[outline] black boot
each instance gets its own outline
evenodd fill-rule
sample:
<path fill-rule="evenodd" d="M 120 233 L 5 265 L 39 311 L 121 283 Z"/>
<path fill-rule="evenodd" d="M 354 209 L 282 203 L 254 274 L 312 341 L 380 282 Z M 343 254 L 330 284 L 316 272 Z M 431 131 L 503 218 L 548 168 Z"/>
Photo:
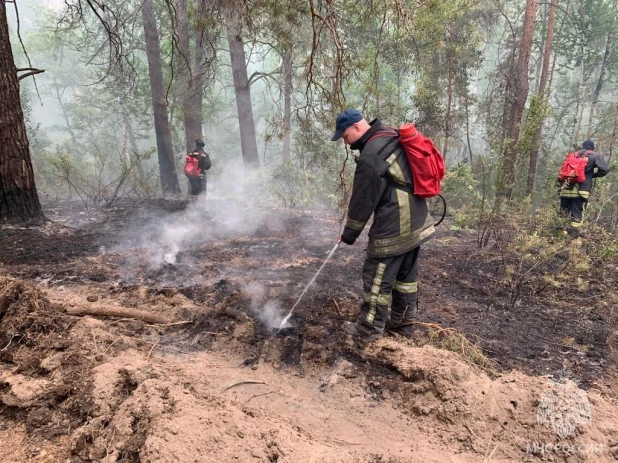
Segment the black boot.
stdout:
<path fill-rule="evenodd" d="M 386 329 L 389 334 L 396 336 L 401 336 L 407 338 L 411 338 L 414 330 L 413 323 L 404 323 L 394 326 L 389 322 L 387 322 Z"/>
<path fill-rule="evenodd" d="M 346 333 L 362 341 L 367 342 L 372 342 L 377 340 L 381 338 L 382 334 L 374 331 L 368 332 L 363 329 L 358 327 L 356 323 L 345 321 L 342 326 L 342 330 Z"/>

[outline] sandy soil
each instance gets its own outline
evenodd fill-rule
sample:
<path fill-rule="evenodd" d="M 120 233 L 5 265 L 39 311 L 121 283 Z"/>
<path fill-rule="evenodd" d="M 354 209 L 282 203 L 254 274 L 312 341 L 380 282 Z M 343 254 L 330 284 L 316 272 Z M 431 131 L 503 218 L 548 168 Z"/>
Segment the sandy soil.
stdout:
<path fill-rule="evenodd" d="M 492 276 L 492 256 L 475 252 L 473 235 L 445 229 L 423 250 L 420 326 L 414 341 L 388 337 L 369 345 L 360 345 L 339 331 L 342 320 L 352 320 L 359 307 L 360 275 L 364 242 L 339 249 L 295 311 L 291 326 L 275 337 L 272 329 L 291 307 L 331 249 L 340 225 L 325 214 L 260 210 L 228 202 L 211 203 L 206 210 L 178 202 L 159 202 L 143 205 L 120 204 L 116 209 L 76 213 L 74 204 L 54 204 L 46 209 L 55 222 L 43 228 L 0 227 L 0 258 L 4 275 L 0 277 L 0 462 L 190 462 L 225 461 L 406 462 L 615 461 L 618 457 L 618 419 L 615 320 L 603 304 L 581 311 L 548 293 L 542 297 L 524 296 L 520 305 L 512 309 L 500 288 L 489 289 L 484 275 Z M 456 329 L 479 346 L 491 363 L 482 368 L 463 355 L 422 343 L 437 327 Z M 170 324 L 158 325 L 130 318 L 78 316 L 73 311 L 111 307 L 140 310 L 166 318 Z M 575 296 L 583 299 L 608 277 Z"/>

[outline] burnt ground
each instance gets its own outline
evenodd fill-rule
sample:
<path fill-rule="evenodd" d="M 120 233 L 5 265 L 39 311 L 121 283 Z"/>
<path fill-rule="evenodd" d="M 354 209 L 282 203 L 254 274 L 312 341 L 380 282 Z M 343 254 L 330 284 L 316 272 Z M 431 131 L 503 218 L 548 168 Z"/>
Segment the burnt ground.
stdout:
<path fill-rule="evenodd" d="M 112 209 L 83 210 L 77 203 L 56 203 L 45 208 L 51 223 L 44 227 L 0 227 L 0 263 L 9 274 L 33 281 L 38 285 L 67 291 L 73 287 L 90 288 L 96 298 L 113 297 L 135 307 L 144 302 L 133 300 L 137 288 L 146 287 L 150 295 L 182 294 L 197 304 L 238 309 L 258 319 L 267 300 L 278 300 L 285 315 L 333 247 L 339 234 L 339 224 L 324 212 L 289 212 L 240 207 L 231 202 L 209 201 L 207 210 L 186 212 L 186 201 L 156 201 L 142 204 L 120 203 Z M 560 290 L 548 291 L 536 297 L 524 294 L 511 306 L 509 292 L 500 282 L 501 276 L 489 250 L 479 252 L 475 232 L 452 231 L 441 225 L 436 237 L 423 248 L 420 267 L 420 306 L 419 321 L 454 328 L 479 345 L 501 372 L 516 369 L 535 375 L 560 375 L 566 369 L 584 387 L 590 387 L 615 366 L 607 339 L 615 329 L 613 313 L 597 303 L 598 292 L 616 285 L 614 273 L 608 271 L 603 282 L 593 278 L 585 291 L 573 298 L 558 297 Z M 282 345 L 280 358 L 268 359 L 278 365 L 302 367 L 301 359 L 330 364 L 342 355 L 354 362 L 359 361 L 353 349 L 347 349 L 339 327 L 344 320 L 353 320 L 361 300 L 360 274 L 366 240 L 364 236 L 353 247 L 341 246 L 293 313 L 292 328 L 283 331 L 277 339 Z M 233 332 L 237 321 L 222 312 L 215 316 L 198 316 L 191 327 L 177 327 L 165 335 L 161 343 L 187 350 L 209 349 L 219 333 Z M 244 337 L 244 345 L 233 347 L 244 355 L 246 366 L 258 362 L 274 337 L 269 323 L 255 323 L 254 332 Z M 248 289 L 257 283 L 261 286 L 257 293 Z M 389 377 L 388 367 L 377 373 Z"/>

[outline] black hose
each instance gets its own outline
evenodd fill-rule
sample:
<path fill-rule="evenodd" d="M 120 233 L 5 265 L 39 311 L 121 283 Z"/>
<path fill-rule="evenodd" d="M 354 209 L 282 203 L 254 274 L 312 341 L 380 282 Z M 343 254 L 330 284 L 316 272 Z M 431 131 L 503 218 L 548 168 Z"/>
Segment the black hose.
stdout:
<path fill-rule="evenodd" d="M 447 205 L 445 199 L 442 195 L 438 194 L 438 196 L 442 199 L 443 205 L 444 206 L 442 215 L 440 219 L 437 223 L 434 224 L 434 226 L 437 226 L 441 224 L 444 219 L 446 215 L 447 209 Z"/>

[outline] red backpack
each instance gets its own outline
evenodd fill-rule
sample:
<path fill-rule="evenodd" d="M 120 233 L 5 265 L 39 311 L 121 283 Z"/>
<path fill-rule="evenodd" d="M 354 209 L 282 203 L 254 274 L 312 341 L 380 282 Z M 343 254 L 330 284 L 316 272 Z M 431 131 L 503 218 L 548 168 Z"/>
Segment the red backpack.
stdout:
<path fill-rule="evenodd" d="M 398 139 L 405 152 L 409 164 L 413 179 L 413 193 L 421 198 L 431 198 L 439 195 L 440 191 L 440 183 L 445 175 L 445 165 L 441 154 L 430 139 L 424 136 L 410 123 L 404 123 L 397 131 L 393 129 L 378 132 L 370 139 L 386 136 L 393 136 L 393 131 L 398 132 Z"/>
<path fill-rule="evenodd" d="M 198 156 L 190 154 L 186 156 L 186 160 L 184 168 L 184 173 L 187 177 L 192 178 L 197 178 L 201 175 L 201 170 L 199 167 L 199 160 Z"/>
<path fill-rule="evenodd" d="M 560 182 L 568 181 L 571 183 L 579 184 L 584 182 L 586 178 L 585 169 L 589 158 L 586 156 L 590 151 L 583 151 L 573 152 L 568 154 L 562 164 L 558 174 L 558 178 Z"/>

